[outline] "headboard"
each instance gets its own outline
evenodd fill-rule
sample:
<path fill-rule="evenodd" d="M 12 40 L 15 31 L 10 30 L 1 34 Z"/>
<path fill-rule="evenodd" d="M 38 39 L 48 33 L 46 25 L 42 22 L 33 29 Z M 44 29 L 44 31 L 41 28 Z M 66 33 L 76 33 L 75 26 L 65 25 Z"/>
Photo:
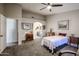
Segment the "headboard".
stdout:
<path fill-rule="evenodd" d="M 59 35 L 64 36 L 68 35 L 65 33 L 59 33 Z"/>
<path fill-rule="evenodd" d="M 47 36 L 54 36 L 55 34 L 55 32 L 47 32 Z"/>

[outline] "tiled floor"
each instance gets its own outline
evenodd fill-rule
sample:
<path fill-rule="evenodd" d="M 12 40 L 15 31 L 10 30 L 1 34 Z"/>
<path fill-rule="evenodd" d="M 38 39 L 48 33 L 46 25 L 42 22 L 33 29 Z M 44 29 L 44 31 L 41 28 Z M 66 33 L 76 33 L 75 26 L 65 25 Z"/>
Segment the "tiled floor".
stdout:
<path fill-rule="evenodd" d="M 25 43 L 21 44 L 23 45 L 17 46 L 18 45 L 14 46 L 8 47 L 2 52 L 7 54 L 9 55 L 16 56 L 52 56 L 51 52 L 50 54 L 49 51 L 45 49 L 45 48 L 41 46 L 41 40 L 32 40 L 34 41 L 29 41 Z"/>
<path fill-rule="evenodd" d="M 50 53 L 49 52 L 46 48 L 45 48 L 41 46 L 41 40 L 40 39 L 38 40 L 37 38 L 36 40 L 30 41 L 27 42 L 22 44 L 22 45 L 19 46 L 17 45 L 9 47 L 6 48 L 3 52 L 4 55 L 13 56 L 54 56 Z M 53 55 L 56 56 L 57 56 L 57 52 L 56 54 Z M 67 53 L 66 55 L 68 55 Z"/>

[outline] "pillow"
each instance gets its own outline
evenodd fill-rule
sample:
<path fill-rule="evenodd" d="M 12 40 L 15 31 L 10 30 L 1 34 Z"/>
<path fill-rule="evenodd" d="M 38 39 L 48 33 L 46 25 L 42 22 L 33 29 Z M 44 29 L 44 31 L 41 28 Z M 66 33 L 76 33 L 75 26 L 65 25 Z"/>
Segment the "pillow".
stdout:
<path fill-rule="evenodd" d="M 59 35 L 64 36 L 66 36 L 66 33 L 59 33 Z"/>

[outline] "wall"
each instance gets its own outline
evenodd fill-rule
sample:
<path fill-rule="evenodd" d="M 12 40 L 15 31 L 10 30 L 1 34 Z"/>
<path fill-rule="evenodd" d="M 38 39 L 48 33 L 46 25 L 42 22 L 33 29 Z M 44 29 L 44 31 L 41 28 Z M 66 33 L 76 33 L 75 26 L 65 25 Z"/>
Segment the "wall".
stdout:
<path fill-rule="evenodd" d="M 11 3 L 7 4 L 9 3 L 5 4 L 4 5 L 5 9 L 4 7 L 5 16 L 7 17 L 16 18 L 22 18 L 22 7 L 20 5 L 16 4 L 9 4 Z"/>
<path fill-rule="evenodd" d="M 79 24 L 79 10 L 75 10 L 75 11 L 66 12 L 54 15 L 48 16 L 47 19 L 47 31 L 51 30 L 49 29 L 52 28 L 54 32 L 58 33 L 61 32 L 65 32 L 69 35 L 74 34 L 78 36 L 79 36 L 79 26 L 78 28 Z M 61 20 L 69 20 L 69 30 L 58 30 L 58 21 L 60 21 Z"/>
<path fill-rule="evenodd" d="M 22 17 L 25 18 L 32 18 L 36 19 L 45 20 L 45 16 L 38 14 L 32 12 L 26 11 L 23 10 Z"/>
<path fill-rule="evenodd" d="M 42 20 L 35 19 L 27 18 L 23 18 L 23 19 L 18 21 L 19 27 L 19 39 L 21 40 L 25 40 L 25 33 L 29 32 L 30 31 L 32 30 L 26 31 L 28 30 L 23 30 L 21 26 L 21 24 L 22 22 L 27 23 L 28 23 L 41 22 L 42 24 L 46 24 L 46 22 Z"/>
<path fill-rule="evenodd" d="M 4 13 L 4 9 L 3 4 L 0 3 L 0 13 L 3 14 Z"/>

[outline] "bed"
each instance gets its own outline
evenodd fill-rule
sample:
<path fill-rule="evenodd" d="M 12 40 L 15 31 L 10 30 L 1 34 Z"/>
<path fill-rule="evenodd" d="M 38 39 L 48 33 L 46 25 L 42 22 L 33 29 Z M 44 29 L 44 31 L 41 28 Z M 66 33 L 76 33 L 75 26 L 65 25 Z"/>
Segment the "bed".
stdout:
<path fill-rule="evenodd" d="M 53 50 L 60 46 L 64 44 L 67 44 L 68 42 L 68 37 L 66 36 L 47 36 L 49 37 L 44 37 L 42 40 L 41 45 L 44 46 L 48 47 L 51 51 L 52 49 L 52 53 L 55 51 Z"/>

